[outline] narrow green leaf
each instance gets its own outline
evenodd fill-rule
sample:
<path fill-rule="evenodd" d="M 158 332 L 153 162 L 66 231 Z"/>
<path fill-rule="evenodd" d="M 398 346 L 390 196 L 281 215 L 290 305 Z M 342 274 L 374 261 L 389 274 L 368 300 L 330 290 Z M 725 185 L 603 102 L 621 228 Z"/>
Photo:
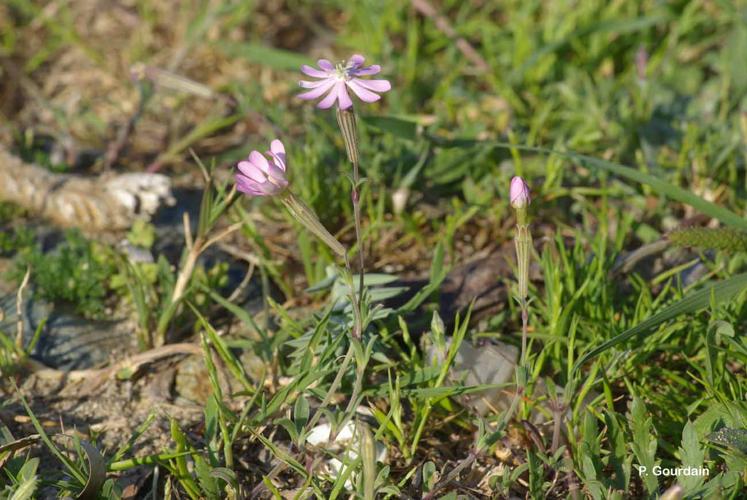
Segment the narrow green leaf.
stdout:
<path fill-rule="evenodd" d="M 717 304 L 729 301 L 747 288 L 747 273 L 743 273 L 711 285 L 689 295 L 652 316 L 635 326 L 605 342 L 580 357 L 574 366 L 574 371 L 578 370 L 583 364 L 607 350 L 634 337 L 644 337 L 652 333 L 659 325 L 680 315 L 694 312 L 709 306 L 712 293 Z"/>
<path fill-rule="evenodd" d="M 208 499 L 217 499 L 221 498 L 219 485 L 217 479 L 212 474 L 212 467 L 199 455 L 193 455 L 195 473 L 201 489 L 201 494 Z"/>
<path fill-rule="evenodd" d="M 39 458 L 31 458 L 22 466 L 17 476 L 19 484 L 10 499 L 11 500 L 30 500 L 36 497 L 35 493 L 39 484 L 39 479 L 37 475 L 37 470 L 40 462 Z"/>
<path fill-rule="evenodd" d="M 249 313 L 243 308 L 227 300 L 210 287 L 202 283 L 198 283 L 199 288 L 207 294 L 220 305 L 224 307 L 246 325 L 251 327 L 264 338 L 267 336 L 263 329 L 260 328 Z"/>
<path fill-rule="evenodd" d="M 251 393 L 254 389 L 245 372 L 243 364 L 237 359 L 225 343 L 224 339 L 220 337 L 210 323 L 204 317 L 194 305 L 188 302 L 188 306 L 190 307 L 200 323 L 203 327 L 211 344 L 234 377 L 243 385 L 244 389 Z"/>
<path fill-rule="evenodd" d="M 32 411 L 25 398 L 21 394 L 20 399 L 27 414 L 30 418 L 34 427 L 38 433 L 41 439 L 48 448 L 64 466 L 67 471 L 75 480 L 81 486 L 85 485 L 87 481 L 85 473 L 78 469 L 77 465 L 64 454 L 57 447 L 46 432 L 34 413 Z"/>
<path fill-rule="evenodd" d="M 276 69 L 285 70 L 298 70 L 303 64 L 307 64 L 311 62 L 307 56 L 294 52 L 286 50 L 274 48 L 256 43 L 219 42 L 216 46 L 228 56 L 234 57 L 245 58 L 253 62 Z"/>
<path fill-rule="evenodd" d="M 172 438 L 177 446 L 176 450 L 179 454 L 173 458 L 174 465 L 178 474 L 178 479 L 180 483 L 189 496 L 194 499 L 200 498 L 201 496 L 199 487 L 191 475 L 185 455 L 180 452 L 194 451 L 192 447 L 188 444 L 187 439 L 183 432 L 179 427 L 178 423 L 173 417 L 170 421 L 170 429 Z"/>
<path fill-rule="evenodd" d="M 28 478 L 24 479 L 18 486 L 9 500 L 30 500 L 35 498 L 35 494 L 39 483 L 38 477 L 35 475 Z"/>
<path fill-rule="evenodd" d="M 626 444 L 623 431 L 615 413 L 605 412 L 605 421 L 608 431 L 608 440 L 610 449 L 609 462 L 614 472 L 611 484 L 616 490 L 623 491 L 627 490 L 630 477 L 630 463 L 626 463 Z"/>
<path fill-rule="evenodd" d="M 632 181 L 648 185 L 661 194 L 691 206 L 700 212 L 716 219 L 727 225 L 747 230 L 747 220 L 735 213 L 723 207 L 702 198 L 689 191 L 682 189 L 654 176 L 632 168 L 615 163 L 575 153 L 563 153 L 555 152 L 554 153 L 576 160 L 582 165 L 590 168 L 601 169 L 620 176 Z"/>
<path fill-rule="evenodd" d="M 105 460 L 97 448 L 85 440 L 81 440 L 80 444 L 84 451 L 89 468 L 89 475 L 84 490 L 79 494 L 78 498 L 82 500 L 93 500 L 98 498 L 98 494 L 106 479 L 106 475 L 107 465 Z"/>
<path fill-rule="evenodd" d="M 310 412 L 309 404 L 307 399 L 302 393 L 297 399 L 294 408 L 294 418 L 296 426 L 300 429 L 304 427 L 308 421 Z"/>

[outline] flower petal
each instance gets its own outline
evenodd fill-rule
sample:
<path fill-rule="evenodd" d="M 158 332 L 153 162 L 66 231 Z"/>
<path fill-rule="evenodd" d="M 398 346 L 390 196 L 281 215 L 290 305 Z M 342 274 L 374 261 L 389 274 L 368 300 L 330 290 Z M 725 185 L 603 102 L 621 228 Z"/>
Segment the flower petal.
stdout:
<path fill-rule="evenodd" d="M 285 174 L 284 170 L 280 168 L 273 162 L 272 164 L 269 164 L 268 175 L 271 181 L 276 181 L 273 183 L 280 184 L 288 184 L 285 178 Z"/>
<path fill-rule="evenodd" d="M 271 154 L 275 163 L 278 167 L 284 171 L 286 170 L 286 155 L 283 143 L 280 140 L 276 139 L 271 142 Z"/>
<path fill-rule="evenodd" d="M 317 62 L 318 66 L 324 70 L 329 72 L 334 70 L 335 68 L 333 63 L 326 59 L 319 59 Z"/>
<path fill-rule="evenodd" d="M 268 181 L 268 182 L 260 183 L 255 187 L 264 195 L 272 195 L 276 194 L 282 190 L 282 188 Z"/>
<path fill-rule="evenodd" d="M 344 82 L 338 82 L 333 85 L 331 90 L 327 96 L 317 104 L 317 107 L 321 109 L 327 109 L 331 107 L 338 98 L 340 85 L 344 86 Z"/>
<path fill-rule="evenodd" d="M 355 76 L 365 76 L 374 75 L 380 72 L 382 66 L 378 65 L 371 65 L 371 66 L 355 69 L 351 71 Z"/>
<path fill-rule="evenodd" d="M 312 100 L 322 96 L 322 95 L 335 85 L 336 80 L 332 79 L 322 80 L 322 85 L 320 85 L 307 92 L 298 95 L 297 97 L 301 99 L 308 100 Z"/>
<path fill-rule="evenodd" d="M 249 195 L 255 196 L 260 195 L 260 196 L 265 194 L 262 191 L 258 189 L 256 182 L 250 180 L 240 174 L 236 176 L 236 185 L 238 190 Z"/>
<path fill-rule="evenodd" d="M 250 153 L 249 157 L 249 161 L 252 163 L 263 172 L 267 174 L 269 171 L 270 166 L 268 160 L 262 154 L 255 150 Z"/>
<path fill-rule="evenodd" d="M 365 60 L 364 56 L 363 56 L 359 54 L 354 54 L 349 60 L 350 63 L 355 67 L 361 66 L 364 62 Z"/>
<path fill-rule="evenodd" d="M 362 86 L 371 91 L 381 93 L 391 90 L 391 83 L 387 80 L 369 80 L 355 79 L 356 83 Z"/>
<path fill-rule="evenodd" d="M 252 162 L 247 160 L 239 162 L 237 166 L 243 176 L 252 181 L 263 182 L 267 180 L 266 175 Z"/>
<path fill-rule="evenodd" d="M 361 85 L 360 84 L 361 80 L 357 79 L 353 79 L 346 82 L 347 84 L 359 98 L 365 102 L 371 103 L 376 101 L 380 99 L 380 96 L 375 93 L 370 91 Z"/>
<path fill-rule="evenodd" d="M 285 154 L 285 150 L 284 145 L 279 139 L 274 139 L 271 143 L 271 151 L 277 155 L 284 154 Z"/>
<path fill-rule="evenodd" d="M 311 67 L 307 65 L 301 65 L 301 71 L 305 74 L 312 77 L 317 78 L 325 78 L 329 76 L 328 72 Z"/>
<path fill-rule="evenodd" d="M 338 97 L 339 105 L 340 109 L 344 110 L 350 108 L 353 104 L 345 86 L 344 82 L 340 81 L 338 85 Z"/>
<path fill-rule="evenodd" d="M 312 81 L 308 81 L 302 80 L 298 82 L 299 86 L 303 88 L 316 88 L 325 84 L 329 80 L 336 80 L 332 77 L 325 77 L 324 79 Z"/>

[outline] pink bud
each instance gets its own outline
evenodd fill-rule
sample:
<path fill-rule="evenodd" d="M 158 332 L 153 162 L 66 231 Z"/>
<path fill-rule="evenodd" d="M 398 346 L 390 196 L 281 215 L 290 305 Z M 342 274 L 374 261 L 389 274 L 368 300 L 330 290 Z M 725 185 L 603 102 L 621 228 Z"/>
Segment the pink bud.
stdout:
<path fill-rule="evenodd" d="M 511 206 L 515 209 L 522 209 L 527 207 L 531 200 L 528 186 L 524 180 L 518 176 L 512 178 L 510 189 L 510 200 Z"/>

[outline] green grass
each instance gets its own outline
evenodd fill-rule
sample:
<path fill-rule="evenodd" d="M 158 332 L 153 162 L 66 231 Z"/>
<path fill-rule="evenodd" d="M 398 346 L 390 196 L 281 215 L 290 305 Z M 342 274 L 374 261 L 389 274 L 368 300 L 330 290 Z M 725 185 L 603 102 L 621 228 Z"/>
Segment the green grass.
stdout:
<path fill-rule="evenodd" d="M 369 266 L 382 260 L 402 263 L 402 273 L 428 279 L 429 286 L 406 305 L 385 307 L 383 299 L 401 292 L 384 275 L 370 276 L 363 310 L 369 327 L 361 340 L 350 336 L 353 321 L 346 277 L 332 253 L 270 199 L 227 200 L 227 184 L 209 183 L 196 238 L 204 243 L 232 222 L 258 261 L 259 273 L 293 299 L 313 304 L 301 314 L 266 297 L 272 322 L 261 322 L 217 292 L 220 276 L 190 266 L 188 247 L 179 265 L 123 266 L 96 276 L 73 274 L 72 293 L 58 298 L 97 309 L 104 298 L 125 300 L 136 317 L 143 346 L 162 343 L 172 327 L 190 330 L 203 350 L 212 389 L 199 434 L 171 418 L 169 446 L 143 457 L 135 444 L 153 421 L 146 421 L 119 450 L 98 456 L 80 441 L 53 441 L 35 420 L 36 433 L 58 459 L 59 477 L 39 474 L 38 461 L 14 435 L 1 427 L 0 469 L 0 495 L 28 498 L 43 487 L 76 496 L 93 480 L 106 499 L 121 496 L 121 474 L 142 464 L 158 468 L 157 495 L 197 498 L 244 498 L 297 491 L 299 497 L 456 498 L 456 493 L 539 498 L 656 498 L 677 483 L 688 498 L 738 498 L 747 484 L 747 378 L 745 255 L 707 250 L 620 273 L 619 262 L 635 249 L 658 240 L 694 215 L 744 231 L 747 148 L 747 5 L 743 2 L 622 2 L 580 1 L 432 2 L 488 64 L 481 72 L 436 25 L 403 0 L 349 2 L 293 2 L 294 21 L 332 44 L 327 50 L 340 58 L 359 52 L 382 66 L 394 89 L 378 105 L 357 106 L 361 134 L 363 229 Z M 178 172 L 197 168 L 188 148 L 219 171 L 280 135 L 287 147 L 293 189 L 345 245 L 355 248 L 348 164 L 334 115 L 295 100 L 298 64 L 314 60 L 302 47 L 273 46 L 251 30 L 228 36 L 244 24 L 262 31 L 260 6 L 195 2 L 199 8 L 180 10 L 174 23 L 187 28 L 179 41 L 188 51 L 207 50 L 223 61 L 241 61 L 258 74 L 272 71 L 272 90 L 259 78 L 222 83 L 237 105 L 227 115 L 209 114 L 191 128 L 174 126 L 162 151 L 144 152 Z M 531 218 L 536 248 L 529 309 L 530 360 L 516 375 L 525 387 L 511 410 L 476 416 L 461 404 L 463 394 L 486 387 L 466 388 L 447 377 L 458 345 L 484 339 L 520 345 L 520 309 L 511 298 L 495 316 L 471 323 L 469 310 L 452 319 L 438 316 L 438 289 L 448 270 L 488 245 L 510 242 L 514 229 L 507 188 L 513 174 L 525 176 L 532 188 Z M 45 24 L 43 44 L 23 62 L 23 71 L 33 79 L 65 44 L 77 44 L 94 64 L 106 67 L 105 49 L 80 38 L 69 15 L 70 4 L 59 22 Z M 361 435 L 345 449 L 324 450 L 307 444 L 307 436 L 322 421 L 340 430 L 352 421 Z M 264 121 L 253 134 L 216 152 L 200 139 L 228 135 L 235 122 L 260 109 Z M 639 467 L 707 467 L 708 477 L 639 475 Z M 0 332 L 0 367 L 22 362 L 25 347 L 12 344 L 12 332 Z M 159 61 L 163 50 L 132 39 L 123 50 L 132 60 Z M 273 253 L 266 227 L 292 231 L 287 256 Z M 141 2 L 136 12 L 145 33 L 164 21 L 149 2 Z M 42 13 L 15 0 L 19 35 Z M 66 272 L 53 255 L 19 256 L 17 261 Z M 1 36 L 0 56 L 25 53 L 11 31 Z M 253 335 L 223 334 L 215 327 L 228 316 Z M 15 252 L 23 232 L 0 237 L 0 251 Z M 249 372 L 240 355 L 249 351 L 260 358 L 262 373 Z M 270 467 L 246 466 L 260 448 L 275 460 Z M 478 488 L 467 479 L 475 460 L 486 479 Z M 320 473 L 326 459 L 342 461 L 340 474 Z M 145 117 L 160 120 L 157 99 L 145 105 Z M 635 53 L 645 48 L 649 61 L 640 75 Z M 704 274 L 687 281 L 697 255 Z M 425 353 L 426 345 L 443 354 L 440 365 Z M 228 392 L 220 381 L 228 373 L 238 392 Z M 183 295 L 173 294 L 180 275 L 188 281 Z M 393 196 L 407 196 L 404 210 L 395 210 Z M 374 417 L 363 420 L 355 409 L 366 406 Z M 376 462 L 377 446 L 387 451 L 386 463 Z M 328 25 L 319 9 L 344 22 Z M 563 438 L 552 446 L 554 420 Z M 195 70 L 189 77 L 206 81 L 210 75 Z M 103 462 L 94 478 L 92 461 Z M 541 414 L 549 424 L 531 424 Z M 93 121 L 88 109 L 79 120 Z M 504 463 L 495 457 L 510 449 Z M 284 385 L 264 384 L 282 377 Z M 106 142 L 103 133 L 88 140 Z"/>
<path fill-rule="evenodd" d="M 66 232 L 64 241 L 52 252 L 45 253 L 36 245 L 29 244 L 18 249 L 15 270 L 9 274 L 20 284 L 27 269 L 33 269 L 33 282 L 36 286 L 40 297 L 45 300 L 71 306 L 78 313 L 85 317 L 95 318 L 102 317 L 105 311 L 105 300 L 109 292 L 108 285 L 116 269 L 108 249 L 87 240 L 77 231 L 71 230 Z M 23 234 L 21 233 L 13 239 L 20 240 Z"/>

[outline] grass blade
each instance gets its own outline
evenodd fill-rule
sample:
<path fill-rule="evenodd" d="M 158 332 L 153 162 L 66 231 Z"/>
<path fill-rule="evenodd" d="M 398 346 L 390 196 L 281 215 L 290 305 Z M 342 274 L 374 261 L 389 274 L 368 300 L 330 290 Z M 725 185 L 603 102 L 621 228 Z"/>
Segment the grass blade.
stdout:
<path fill-rule="evenodd" d="M 296 52 L 280 49 L 257 43 L 240 43 L 223 41 L 218 43 L 218 48 L 228 56 L 247 59 L 258 64 L 280 70 L 298 70 L 302 65 L 311 63 L 311 60 L 306 56 Z"/>
<path fill-rule="evenodd" d="M 583 355 L 576 363 L 573 370 L 576 371 L 586 362 L 607 350 L 634 337 L 651 334 L 661 324 L 682 314 L 694 312 L 709 306 L 713 295 L 716 304 L 728 301 L 747 288 L 747 273 L 742 273 L 704 288 L 687 296 L 633 327 L 605 342 Z"/>

